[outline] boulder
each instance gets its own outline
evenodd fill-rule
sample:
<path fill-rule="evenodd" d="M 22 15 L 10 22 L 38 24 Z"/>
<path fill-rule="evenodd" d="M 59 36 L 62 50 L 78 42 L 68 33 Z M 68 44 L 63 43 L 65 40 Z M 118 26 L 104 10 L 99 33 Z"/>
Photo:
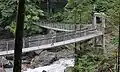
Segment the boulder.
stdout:
<path fill-rule="evenodd" d="M 13 66 L 12 62 L 8 60 L 4 57 L 0 57 L 0 65 L 3 65 L 4 68 L 12 68 Z"/>
<path fill-rule="evenodd" d="M 7 55 L 6 58 L 8 60 L 13 60 L 14 55 Z"/>
<path fill-rule="evenodd" d="M 55 61 L 56 61 L 56 54 L 52 52 L 44 51 L 40 54 L 40 55 L 33 58 L 31 62 L 31 65 L 34 67 L 44 66 L 49 65 Z"/>
<path fill-rule="evenodd" d="M 37 54 L 36 53 L 32 51 L 33 52 L 27 52 L 22 54 L 22 60 L 30 60 L 36 56 Z"/>
<path fill-rule="evenodd" d="M 36 52 L 25 52 L 27 53 L 23 53 L 22 56 L 22 60 L 30 60 L 36 56 L 37 55 Z M 7 55 L 6 58 L 8 60 L 13 60 L 14 55 Z"/>

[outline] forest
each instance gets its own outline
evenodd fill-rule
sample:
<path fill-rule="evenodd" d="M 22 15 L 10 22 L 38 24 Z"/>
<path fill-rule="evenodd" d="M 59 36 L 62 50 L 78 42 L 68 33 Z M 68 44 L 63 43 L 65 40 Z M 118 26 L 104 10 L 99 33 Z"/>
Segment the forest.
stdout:
<path fill-rule="evenodd" d="M 113 24 L 117 25 L 119 20 L 118 16 L 119 12 L 119 0 L 87 0 L 69 0 L 50 0 L 49 5 L 47 5 L 47 0 L 37 0 L 35 1 L 31 0 L 27 0 L 26 3 L 25 22 L 25 27 L 24 25 L 25 32 L 25 36 L 35 34 L 41 32 L 41 30 L 35 25 L 35 21 L 36 22 L 40 20 L 41 21 L 45 21 L 43 20 L 58 22 L 74 22 L 74 16 L 76 13 L 76 23 L 89 23 L 91 18 L 91 15 L 93 11 L 98 12 L 104 12 L 109 18 L 112 24 Z M 15 25 L 16 11 L 17 6 L 18 2 L 17 0 L 8 0 L 10 1 L 5 0 L 1 0 L 0 3 L 0 27 L 7 30 L 8 28 L 10 31 L 10 32 L 14 33 L 15 29 Z"/>
<path fill-rule="evenodd" d="M 88 24 L 92 23 L 92 16 L 93 12 L 100 13 L 102 12 L 106 14 L 107 15 L 106 20 L 108 24 L 106 25 L 111 28 L 112 33 L 111 31 L 109 34 L 106 34 L 106 41 L 109 43 L 106 43 L 107 54 L 107 57 L 106 58 L 102 52 L 101 53 L 102 49 L 97 48 L 99 49 L 88 47 L 83 49 L 78 53 L 77 54 L 77 61 L 75 66 L 73 70 L 72 68 L 72 71 L 67 71 L 70 72 L 117 72 L 117 63 L 116 63 L 118 38 L 118 28 L 120 17 L 119 18 L 120 10 L 120 0 L 26 0 L 25 5 L 25 12 L 24 31 L 24 37 L 33 36 L 40 34 L 45 34 L 44 29 L 35 24 L 39 22 L 57 22 L 75 24 L 73 23 L 80 24 Z M 16 23 L 17 10 L 18 0 L 0 0 L 0 40 L 4 38 L 5 37 L 6 39 L 10 39 L 15 37 Z M 7 38 L 6 31 L 9 35 Z M 111 46 L 113 46 L 112 48 L 108 48 Z M 77 71 L 74 71 L 75 70 Z"/>

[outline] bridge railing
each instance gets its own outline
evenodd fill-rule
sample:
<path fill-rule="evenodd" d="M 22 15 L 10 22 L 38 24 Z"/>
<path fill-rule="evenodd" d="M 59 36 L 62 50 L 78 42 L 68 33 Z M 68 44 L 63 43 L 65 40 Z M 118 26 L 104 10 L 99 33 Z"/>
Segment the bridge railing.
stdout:
<path fill-rule="evenodd" d="M 74 30 L 75 28 L 74 29 L 75 24 L 69 24 L 56 22 L 51 23 L 49 22 L 50 23 L 44 22 L 39 22 L 36 24 L 42 27 L 48 27 L 61 29 L 70 30 Z"/>
<path fill-rule="evenodd" d="M 90 26 L 92 25 L 89 26 L 85 28 L 81 28 L 77 30 L 72 32 L 68 32 L 56 33 L 56 35 L 49 34 L 47 35 L 42 35 L 34 37 L 28 37 L 23 39 L 23 48 L 26 48 L 31 47 L 44 45 L 49 44 L 54 45 L 54 43 L 64 41 L 73 39 L 87 36 L 88 35 L 93 34 L 99 31 L 102 31 L 102 26 L 101 25 L 97 25 L 95 29 L 94 26 Z M 14 40 L 12 40 L 8 41 L 0 42 L 0 51 L 13 50 L 14 48 L 14 44 L 15 44 Z"/>

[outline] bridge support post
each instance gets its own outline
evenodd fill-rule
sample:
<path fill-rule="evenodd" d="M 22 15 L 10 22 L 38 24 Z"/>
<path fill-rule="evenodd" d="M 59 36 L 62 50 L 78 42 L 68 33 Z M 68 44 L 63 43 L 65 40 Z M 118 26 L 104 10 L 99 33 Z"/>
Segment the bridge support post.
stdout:
<path fill-rule="evenodd" d="M 102 39 L 103 39 L 102 42 L 103 46 L 102 46 L 104 51 L 104 55 L 106 58 L 106 53 L 107 53 L 105 45 L 105 19 L 103 15 L 102 17 L 102 28 L 103 26 L 102 31 L 103 32 Z"/>
<path fill-rule="evenodd" d="M 94 13 L 93 18 L 93 25 L 96 29 L 96 15 Z"/>
<path fill-rule="evenodd" d="M 105 38 L 103 34 L 102 36 L 102 46 L 104 50 L 104 54 L 106 54 L 105 43 Z"/>
<path fill-rule="evenodd" d="M 95 36 L 94 41 L 94 46 L 96 49 L 97 42 L 97 38 Z"/>
<path fill-rule="evenodd" d="M 52 36 L 51 46 L 52 44 L 53 46 L 56 41 L 56 31 L 52 30 L 51 29 L 50 33 Z"/>
<path fill-rule="evenodd" d="M 93 14 L 93 18 L 92 22 L 93 28 L 96 28 L 96 16 L 94 12 Z M 97 38 L 96 37 L 92 39 L 94 40 L 92 41 L 93 43 L 93 47 L 97 48 L 96 47 L 96 42 Z"/>

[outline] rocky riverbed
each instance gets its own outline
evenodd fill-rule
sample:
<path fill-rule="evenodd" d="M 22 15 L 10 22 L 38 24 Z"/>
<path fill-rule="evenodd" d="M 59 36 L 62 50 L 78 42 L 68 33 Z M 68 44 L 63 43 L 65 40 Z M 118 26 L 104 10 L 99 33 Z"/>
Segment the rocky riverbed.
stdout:
<path fill-rule="evenodd" d="M 41 67 L 43 66 L 39 67 L 38 67 L 34 69 L 30 69 L 30 68 L 23 72 L 44 72 L 42 71 L 47 72 L 64 72 L 67 67 L 73 67 L 74 65 L 74 59 L 70 58 L 68 59 L 62 58 L 64 59 L 59 59 L 57 62 L 56 60 L 53 64 L 46 66 Z"/>
<path fill-rule="evenodd" d="M 25 71 L 26 72 L 41 72 L 45 70 L 47 72 L 64 72 L 64 70 L 66 67 L 73 66 L 74 64 L 74 50 L 69 48 L 66 48 L 65 46 L 63 47 L 58 47 L 50 49 L 42 50 L 35 51 L 24 53 L 22 55 L 22 68 L 23 72 Z M 13 62 L 13 55 L 8 55 L 3 57 L 1 58 L 0 59 L 2 64 L 3 62 L 3 65 L 7 72 L 11 72 L 10 71 L 12 72 Z"/>
<path fill-rule="evenodd" d="M 65 70 L 69 67 L 73 67 L 74 65 L 74 58 L 61 58 L 63 59 L 58 59 L 60 60 L 56 61 L 52 64 L 45 66 L 37 67 L 33 69 L 29 68 L 28 68 L 22 72 L 66 72 L 64 71 L 68 72 Z M 13 72 L 12 68 L 6 68 L 6 70 L 5 68 L 6 72 Z"/>

